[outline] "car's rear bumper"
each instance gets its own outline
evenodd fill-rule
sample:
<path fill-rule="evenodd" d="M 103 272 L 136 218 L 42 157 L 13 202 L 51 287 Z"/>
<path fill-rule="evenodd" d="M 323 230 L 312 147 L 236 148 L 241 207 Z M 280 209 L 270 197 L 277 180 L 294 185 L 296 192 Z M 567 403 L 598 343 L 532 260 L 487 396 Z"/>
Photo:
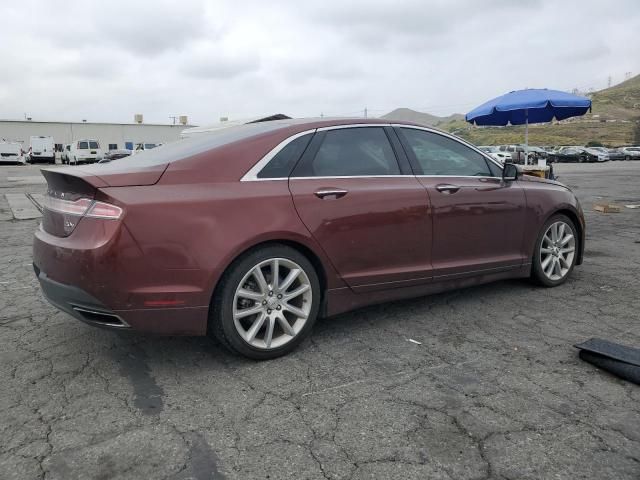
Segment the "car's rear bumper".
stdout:
<path fill-rule="evenodd" d="M 59 237 L 49 234 L 41 227 L 36 230 L 33 245 L 33 262 L 44 293 L 53 305 L 81 320 L 96 325 L 121 328 L 166 335 L 206 335 L 210 294 L 202 286 L 205 273 L 197 269 L 180 269 L 170 270 L 156 265 L 151 257 L 144 254 L 128 231 L 120 222 L 83 218 L 69 237 Z"/>
<path fill-rule="evenodd" d="M 164 335 L 206 335 L 208 312 L 208 307 L 153 308 L 141 309 L 113 310 L 87 292 L 80 288 L 54 281 L 34 263 L 34 270 L 47 300 L 54 306 L 81 321 L 97 327 L 122 330 L 134 330 L 142 332 Z"/>
<path fill-rule="evenodd" d="M 118 328 L 130 328 L 129 324 L 94 297 L 88 293 L 81 289 L 70 285 L 66 285 L 51 279 L 34 264 L 34 270 L 42 289 L 43 293 L 49 302 L 61 310 L 84 322 L 103 327 Z"/>

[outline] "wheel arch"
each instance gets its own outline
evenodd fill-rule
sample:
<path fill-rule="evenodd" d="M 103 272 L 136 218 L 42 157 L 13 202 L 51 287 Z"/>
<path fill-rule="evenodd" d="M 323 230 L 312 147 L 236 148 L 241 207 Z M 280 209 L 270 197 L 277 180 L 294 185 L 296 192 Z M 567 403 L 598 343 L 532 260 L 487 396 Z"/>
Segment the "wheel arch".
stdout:
<path fill-rule="evenodd" d="M 246 247 L 234 255 L 227 263 L 216 281 L 211 294 L 210 307 L 220 290 L 221 281 L 228 273 L 236 261 L 253 251 L 262 248 L 275 245 L 283 245 L 294 249 L 307 258 L 314 268 L 319 279 L 321 295 L 319 315 L 323 315 L 326 309 L 326 294 L 329 284 L 329 276 L 331 272 L 327 272 L 327 267 L 320 256 L 310 247 L 302 242 L 288 238 L 275 238 L 258 242 Z"/>

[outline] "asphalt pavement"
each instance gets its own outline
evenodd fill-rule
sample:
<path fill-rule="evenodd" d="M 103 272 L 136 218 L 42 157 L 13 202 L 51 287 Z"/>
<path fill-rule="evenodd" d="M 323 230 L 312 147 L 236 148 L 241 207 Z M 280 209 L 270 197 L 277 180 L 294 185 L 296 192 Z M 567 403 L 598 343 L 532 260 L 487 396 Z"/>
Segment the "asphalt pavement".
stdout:
<path fill-rule="evenodd" d="M 558 165 L 555 173 L 578 194 L 587 216 L 587 243 L 584 261 L 565 285 L 552 289 L 537 288 L 525 281 L 509 281 L 368 308 L 318 322 L 312 336 L 289 356 L 261 364 L 231 355 L 206 338 L 155 337 L 93 329 L 56 310 L 43 299 L 31 266 L 31 240 L 39 219 L 15 220 L 5 194 L 42 194 L 44 189 L 36 166 L 0 167 L 0 479 L 333 479 L 456 479 L 636 479 L 640 478 L 640 388 L 581 361 L 572 345 L 596 336 L 640 348 L 640 209 L 623 208 L 621 213 L 601 214 L 591 208 L 597 200 L 640 205 L 640 162 Z"/>

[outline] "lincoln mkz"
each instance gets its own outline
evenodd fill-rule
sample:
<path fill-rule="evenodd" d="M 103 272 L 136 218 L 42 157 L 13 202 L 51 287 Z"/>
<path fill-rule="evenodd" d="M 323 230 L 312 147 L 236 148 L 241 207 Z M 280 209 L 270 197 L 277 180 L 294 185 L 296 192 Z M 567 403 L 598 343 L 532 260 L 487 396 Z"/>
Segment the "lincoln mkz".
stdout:
<path fill-rule="evenodd" d="M 504 165 L 459 138 L 422 126 L 368 119 L 348 120 L 313 119 L 272 121 L 225 128 L 104 164 L 43 169 L 48 186 L 41 225 L 34 235 L 33 265 L 45 296 L 53 305 L 84 322 L 102 327 L 170 335 L 211 335 L 233 351 L 255 359 L 269 359 L 289 352 L 309 334 L 317 317 L 334 315 L 367 305 L 477 285 L 498 280 L 529 277 L 545 287 L 561 285 L 582 260 L 586 225 L 580 204 L 570 189 L 558 182 L 521 174 L 514 164 Z"/>

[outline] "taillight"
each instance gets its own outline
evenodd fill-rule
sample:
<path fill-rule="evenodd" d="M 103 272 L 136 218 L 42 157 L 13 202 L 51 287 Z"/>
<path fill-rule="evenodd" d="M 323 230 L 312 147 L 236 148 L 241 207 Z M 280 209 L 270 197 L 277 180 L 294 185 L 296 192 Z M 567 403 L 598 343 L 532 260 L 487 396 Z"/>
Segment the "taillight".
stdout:
<path fill-rule="evenodd" d="M 45 195 L 43 203 L 43 208 L 59 213 L 67 215 L 84 216 L 95 218 L 110 219 L 115 220 L 120 218 L 123 212 L 122 208 L 111 204 L 86 198 L 82 198 L 72 201 Z"/>
<path fill-rule="evenodd" d="M 85 216 L 94 218 L 113 219 L 117 219 L 121 216 L 123 211 L 120 207 L 107 203 L 98 201 L 94 201 L 85 214 Z"/>

